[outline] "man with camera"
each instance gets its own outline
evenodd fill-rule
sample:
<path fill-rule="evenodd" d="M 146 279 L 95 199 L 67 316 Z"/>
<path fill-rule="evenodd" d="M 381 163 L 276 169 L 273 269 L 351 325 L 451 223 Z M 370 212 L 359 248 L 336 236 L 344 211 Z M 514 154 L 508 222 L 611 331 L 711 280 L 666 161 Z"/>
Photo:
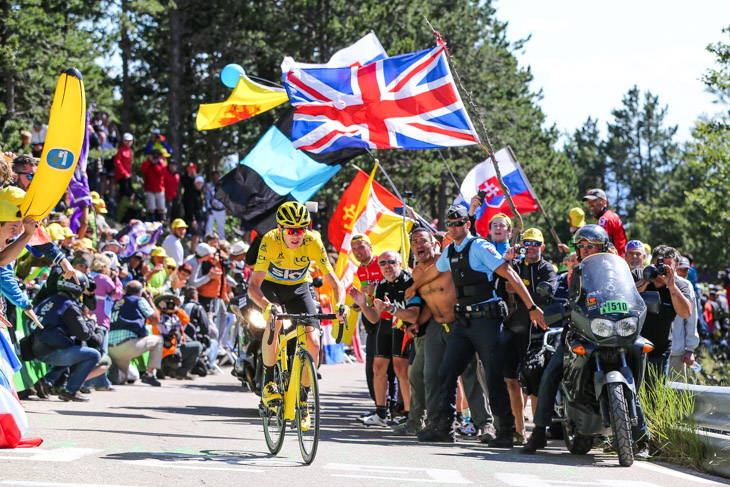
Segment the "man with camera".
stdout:
<path fill-rule="evenodd" d="M 632 271 L 638 292 L 651 291 L 658 291 L 661 301 L 661 309 L 658 314 L 648 313 L 641 332 L 642 336 L 653 343 L 654 349 L 648 354 L 647 385 L 651 387 L 653 380 L 666 376 L 669 357 L 672 350 L 672 325 L 676 316 L 686 319 L 691 316 L 693 307 L 688 281 L 676 278 L 676 269 L 680 256 L 678 250 L 665 245 L 659 245 L 652 251 L 652 264 L 643 269 L 636 269 Z"/>
<path fill-rule="evenodd" d="M 97 326 L 95 321 L 84 316 L 80 299 L 83 293 L 88 289 L 89 281 L 84 273 L 76 271 L 75 278 L 61 278 L 57 284 L 58 294 L 43 301 L 38 308 L 38 317 L 43 327 L 34 329 L 33 353 L 37 360 L 53 366 L 35 385 L 39 397 L 48 397 L 51 387 L 69 367 L 73 368 L 64 389 L 59 392 L 59 398 L 65 401 L 79 402 L 89 400 L 78 392 L 88 378 L 92 378 L 92 374 L 102 356 L 99 350 L 105 338 L 106 328 Z"/>

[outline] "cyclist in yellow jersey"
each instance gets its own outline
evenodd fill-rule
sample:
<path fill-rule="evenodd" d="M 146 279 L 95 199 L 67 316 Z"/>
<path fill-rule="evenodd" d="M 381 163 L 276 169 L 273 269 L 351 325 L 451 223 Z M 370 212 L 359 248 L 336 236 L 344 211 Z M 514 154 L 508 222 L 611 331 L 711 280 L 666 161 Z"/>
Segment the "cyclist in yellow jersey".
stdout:
<path fill-rule="evenodd" d="M 288 313 L 295 314 L 299 313 L 316 314 L 316 309 L 310 286 L 311 277 L 308 271 L 311 263 L 315 263 L 321 271 L 324 278 L 334 291 L 337 310 L 344 303 L 346 296 L 344 288 L 335 275 L 319 235 L 307 229 L 311 221 L 310 213 L 305 206 L 297 201 L 283 203 L 276 212 L 277 228 L 264 235 L 261 242 L 258 256 L 250 282 L 248 293 L 250 298 L 264 310 L 264 318 L 268 323 L 273 310 L 280 314 L 281 306 L 285 306 Z M 281 322 L 277 320 L 273 343 L 268 346 L 269 326 L 265 329 L 262 351 L 265 377 L 262 398 L 263 402 L 267 405 L 282 398 L 274 381 L 274 370 L 279 342 L 278 338 Z M 318 332 L 314 333 L 317 322 L 306 327 L 307 339 L 307 349 L 318 364 L 320 345 Z M 338 314 L 338 319 L 343 323 L 346 316 Z"/>

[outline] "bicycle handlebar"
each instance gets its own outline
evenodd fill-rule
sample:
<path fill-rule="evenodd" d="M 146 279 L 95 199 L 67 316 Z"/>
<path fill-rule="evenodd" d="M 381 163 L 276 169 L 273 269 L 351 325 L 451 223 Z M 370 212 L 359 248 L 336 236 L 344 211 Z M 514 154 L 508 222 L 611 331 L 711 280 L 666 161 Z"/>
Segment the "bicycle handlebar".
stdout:
<path fill-rule="evenodd" d="M 305 313 L 297 314 L 289 314 L 285 313 L 279 314 L 272 312 L 272 318 L 270 322 L 269 329 L 270 333 L 267 342 L 268 345 L 272 345 L 275 331 L 275 321 L 283 319 L 290 319 L 298 321 L 306 319 L 323 320 L 337 320 L 337 314 L 309 314 Z M 336 340 L 337 345 L 341 342 L 344 332 L 344 328 L 340 326 Z M 344 313 L 344 305 L 341 305 L 339 309 L 340 313 Z M 347 321 L 345 319 L 345 327 L 349 328 Z"/>

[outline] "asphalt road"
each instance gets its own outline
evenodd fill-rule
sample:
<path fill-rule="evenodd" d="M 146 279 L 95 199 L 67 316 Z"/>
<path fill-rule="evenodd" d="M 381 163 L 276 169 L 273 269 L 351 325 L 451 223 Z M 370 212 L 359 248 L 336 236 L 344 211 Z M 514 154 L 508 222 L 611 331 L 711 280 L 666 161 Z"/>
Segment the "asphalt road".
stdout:
<path fill-rule="evenodd" d="M 159 389 L 144 385 L 124 385 L 111 392 L 92 392 L 89 403 L 65 403 L 55 398 L 44 400 L 32 398 L 25 402 L 30 425 L 27 435 L 44 438 L 43 446 L 33 449 L 0 450 L 0 485 L 37 486 L 250 486 L 361 486 L 478 485 L 530 487 L 597 486 L 647 487 L 677 485 L 684 487 L 728 484 L 728 480 L 649 462 L 637 462 L 632 468 L 620 468 L 616 457 L 594 450 L 587 456 L 570 455 L 560 442 L 552 442 L 547 450 L 534 456 L 520 455 L 517 450 L 491 450 L 473 440 L 459 440 L 453 445 L 420 444 L 413 439 L 390 436 L 388 428 L 363 427 L 353 419 L 370 406 L 362 364 L 322 366 L 322 433 L 317 457 L 311 467 L 302 464 L 295 431 L 288 431 L 282 452 L 274 458 L 267 453 L 257 409 L 258 397 L 245 391 L 225 368 L 223 374 L 190 381 L 165 380 Z"/>

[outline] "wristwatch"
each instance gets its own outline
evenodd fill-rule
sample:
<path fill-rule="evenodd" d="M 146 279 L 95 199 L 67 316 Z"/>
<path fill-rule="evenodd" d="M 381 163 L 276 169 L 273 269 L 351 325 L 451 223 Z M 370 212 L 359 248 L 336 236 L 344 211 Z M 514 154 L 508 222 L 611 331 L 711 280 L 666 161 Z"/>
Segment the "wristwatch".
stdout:
<path fill-rule="evenodd" d="M 392 305 L 392 306 L 388 312 L 390 315 L 395 316 L 397 309 L 396 305 Z"/>
<path fill-rule="evenodd" d="M 537 308 L 538 308 L 536 304 L 533 304 L 528 310 L 528 312 L 531 312 L 537 310 Z"/>

